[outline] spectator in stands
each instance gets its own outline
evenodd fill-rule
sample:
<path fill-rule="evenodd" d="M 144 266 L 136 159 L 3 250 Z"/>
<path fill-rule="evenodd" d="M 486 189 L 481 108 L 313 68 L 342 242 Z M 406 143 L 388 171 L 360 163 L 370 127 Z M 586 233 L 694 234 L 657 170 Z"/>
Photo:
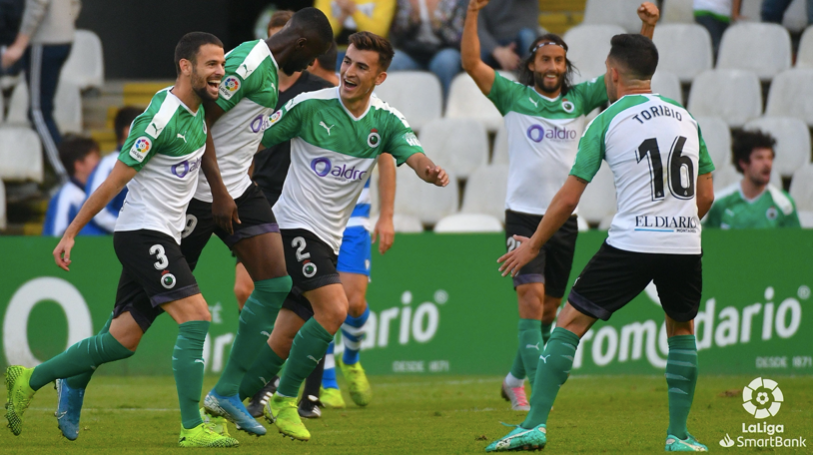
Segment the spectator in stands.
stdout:
<path fill-rule="evenodd" d="M 130 131 L 130 126 L 137 116 L 142 113 L 143 109 L 127 106 L 119 110 L 114 120 L 114 128 L 117 140 L 116 150 L 104 156 L 90 175 L 85 186 L 85 193 L 89 196 L 100 186 L 109 175 L 118 159 L 119 152 Z M 99 235 L 108 234 L 112 235 L 121 209 L 128 191 L 126 187 L 117 196 L 112 199 L 108 205 L 95 216 L 87 226 L 92 226 Z"/>
<path fill-rule="evenodd" d="M 452 80 L 461 70 L 460 44 L 467 5 L 464 0 L 398 0 L 398 6 L 390 36 L 396 49 L 389 71 L 408 70 L 430 70 L 440 79 L 445 97 Z"/>
<path fill-rule="evenodd" d="M 732 21 L 736 21 L 742 19 L 740 15 L 741 4 L 741 0 L 694 0 L 694 13 L 695 21 L 700 25 L 706 28 L 711 36 L 713 52 L 715 59 L 717 55 L 722 36 Z"/>
<path fill-rule="evenodd" d="M 100 159 L 99 146 L 93 139 L 75 136 L 67 136 L 59 145 L 59 155 L 64 167 L 68 171 L 69 179 L 59 189 L 49 202 L 43 229 L 43 236 L 61 237 L 68 226 L 78 212 L 85 200 L 85 188 L 88 178 Z M 79 235 L 98 234 L 95 228 L 89 225 L 81 231 Z"/>
<path fill-rule="evenodd" d="M 61 136 L 53 117 L 54 99 L 61 70 L 70 52 L 75 30 L 74 24 L 80 8 L 80 0 L 26 0 L 26 5 L 20 29 L 14 42 L 2 55 L 2 68 L 8 68 L 22 58 L 30 95 L 29 116 L 43 143 L 44 149 L 51 165 L 61 180 L 65 180 L 68 174 L 60 161 L 58 146 L 61 141 Z"/>
<path fill-rule="evenodd" d="M 478 34 L 481 45 L 481 59 L 492 68 L 513 71 L 519 67 L 521 58 L 525 58 L 529 54 L 531 46 L 539 34 L 538 18 L 539 14 L 539 5 L 538 0 L 493 0 L 480 12 L 478 24 Z"/>
<path fill-rule="evenodd" d="M 733 164 L 744 177 L 741 181 L 719 191 L 715 196 L 715 201 L 704 223 L 706 227 L 727 229 L 760 228 L 801 227 L 794 201 L 787 193 L 769 183 L 775 153 L 774 148 L 776 140 L 768 134 L 758 131 L 745 131 L 735 134 L 733 149 Z"/>
<path fill-rule="evenodd" d="M 768 22 L 780 24 L 782 23 L 785 12 L 792 2 L 794 0 L 763 0 L 761 7 L 761 20 L 764 22 Z M 813 0 L 807 0 L 807 21 L 808 25 L 813 24 Z"/>
<path fill-rule="evenodd" d="M 396 0 L 316 0 L 314 6 L 322 11 L 328 18 L 333 30 L 338 47 L 337 60 L 335 71 L 339 71 L 348 44 L 348 37 L 355 32 L 367 31 L 386 38 L 395 12 Z"/>

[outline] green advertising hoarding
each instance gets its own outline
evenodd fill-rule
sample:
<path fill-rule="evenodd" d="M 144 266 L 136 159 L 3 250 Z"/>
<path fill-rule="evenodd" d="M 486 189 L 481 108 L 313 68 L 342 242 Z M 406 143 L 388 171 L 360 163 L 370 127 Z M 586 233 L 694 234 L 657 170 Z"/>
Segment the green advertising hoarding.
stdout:
<path fill-rule="evenodd" d="M 504 374 L 511 365 L 517 344 L 517 308 L 510 278 L 499 276 L 496 259 L 504 250 L 503 234 L 444 235 L 429 233 L 397 236 L 394 248 L 384 256 L 374 253 L 368 301 L 372 310 L 361 357 L 369 374 Z M 708 232 L 704 232 L 704 287 L 701 309 L 696 322 L 701 363 L 705 374 L 813 374 L 813 298 L 813 230 Z M 72 255 L 71 272 L 66 273 L 54 266 L 51 254 L 57 239 L 24 237 L 1 237 L 0 250 L 7 266 L 0 276 L 0 312 L 3 316 L 1 363 L 36 364 L 100 329 L 112 310 L 120 269 L 109 238 L 79 238 Z M 664 370 L 667 348 L 663 315 L 653 286 L 606 322 L 599 321 L 584 337 L 574 360 L 574 374 L 654 374 Z M 238 313 L 233 292 L 234 260 L 218 239 L 212 239 L 195 273 L 214 318 L 205 347 L 206 372 L 217 373 L 223 368 L 236 332 Z M 166 315 L 158 319 L 143 340 L 135 357 L 100 368 L 105 374 L 171 374 L 171 351 L 178 331 L 175 323 Z M 570 284 L 604 240 L 606 232 L 580 233 Z"/>

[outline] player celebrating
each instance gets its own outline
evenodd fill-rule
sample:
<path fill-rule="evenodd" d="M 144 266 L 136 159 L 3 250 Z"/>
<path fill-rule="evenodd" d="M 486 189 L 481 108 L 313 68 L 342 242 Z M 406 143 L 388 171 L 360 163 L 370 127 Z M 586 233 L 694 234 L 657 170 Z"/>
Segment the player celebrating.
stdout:
<path fill-rule="evenodd" d="M 615 177 L 618 211 L 613 220 L 608 239 L 583 270 L 557 320 L 557 326 L 540 357 L 528 417 L 516 429 L 487 447 L 487 452 L 544 447 L 547 441 L 546 422 L 559 388 L 567 380 L 580 339 L 598 319 L 607 320 L 654 280 L 665 314 L 669 351 L 666 369 L 669 403 L 669 423 L 665 451 L 708 451 L 687 432 L 686 424 L 697 379 L 697 353 L 693 320 L 698 310 L 702 290 L 700 220 L 708 211 L 714 198 L 711 175 L 714 169 L 697 123 L 678 102 L 651 93 L 650 82 L 658 61 L 658 51 L 649 39 L 638 35 L 623 34 L 612 37 L 612 47 L 606 62 L 605 82 L 612 105 L 591 122 L 580 143 L 575 163 L 564 185 L 554 197 L 536 231 L 530 239 L 519 235 L 514 237 L 521 245 L 500 258 L 502 273 L 517 276 L 568 218 L 577 205 L 586 186 L 598 171 L 602 160 L 606 160 Z"/>
<path fill-rule="evenodd" d="M 567 59 L 567 44 L 556 34 L 546 34 L 537 38 L 529 50 L 530 55 L 522 64 L 521 83 L 512 82 L 481 61 L 477 28 L 479 12 L 490 0 L 470 0 L 461 45 L 463 67 L 505 118 L 509 144 L 509 180 L 506 203 L 506 238 L 508 251 L 518 247 L 513 235 L 530 236 L 538 225 L 550 204 L 552 197 L 565 181 L 576 156 L 578 140 L 585 128 L 585 115 L 608 102 L 603 75 L 589 82 L 572 85 L 573 64 Z M 519 344 L 513 365 L 502 384 L 502 396 L 511 402 L 512 409 L 525 411 L 529 409 L 524 387 L 525 375 L 533 384 L 540 350 L 547 341 L 570 275 L 577 236 L 577 221 L 574 213 L 539 251 L 539 255 L 523 268 L 513 279 L 519 306 Z M 657 7 L 648 1 L 640 6 L 638 13 L 643 22 L 641 34 L 651 38 L 659 15 Z"/>
<path fill-rule="evenodd" d="M 23 415 L 36 391 L 51 381 L 89 373 L 102 364 L 130 357 L 154 319 L 165 310 L 180 325 L 172 361 L 177 386 L 182 422 L 179 443 L 180 447 L 233 447 L 238 445 L 237 440 L 214 433 L 201 419 L 198 408 L 203 379 L 203 346 L 211 317 L 191 270 L 180 250 L 181 233 L 184 227 L 184 211 L 196 188 L 202 156 L 206 147 L 207 128 L 202 100 L 215 100 L 224 71 L 225 57 L 220 39 L 207 33 L 193 32 L 184 36 L 175 49 L 175 62 L 178 75 L 175 86 L 157 92 L 145 112 L 137 117 L 111 174 L 86 202 L 53 252 L 57 265 L 67 271 L 71 263 L 70 256 L 76 234 L 127 184 L 129 191 L 115 229 L 113 240 L 116 253 L 123 269 L 111 318 L 99 334 L 76 343 L 64 352 L 32 369 L 12 365 L 6 370 L 7 398 L 7 418 L 14 435 L 20 435 Z M 71 439 L 76 439 L 76 430 L 69 432 L 62 432 Z M 62 428 L 62 415 L 57 413 Z"/>
<path fill-rule="evenodd" d="M 265 408 L 266 419 L 277 424 L 280 432 L 295 439 L 310 440 L 310 434 L 303 424 L 297 411 L 296 399 L 302 382 L 325 354 L 328 346 L 347 317 L 349 303 L 335 266 L 343 232 L 355 204 L 380 154 L 389 152 L 401 164 L 405 162 L 425 181 L 440 186 L 448 185 L 448 174 L 424 155 L 419 142 L 402 115 L 372 94 L 374 87 L 384 82 L 394 52 L 388 40 L 368 32 L 350 35 L 350 45 L 342 62 L 340 87 L 299 95 L 271 117 L 272 126 L 264 133 L 263 145 L 270 145 L 291 139 L 291 166 L 280 198 L 274 208 L 279 220 L 286 257 L 286 264 L 294 282 L 291 298 L 286 299 L 270 338 L 241 385 L 241 395 L 251 396 L 265 385 L 264 379 L 276 374 L 285 360 L 290 356 L 276 393 Z"/>

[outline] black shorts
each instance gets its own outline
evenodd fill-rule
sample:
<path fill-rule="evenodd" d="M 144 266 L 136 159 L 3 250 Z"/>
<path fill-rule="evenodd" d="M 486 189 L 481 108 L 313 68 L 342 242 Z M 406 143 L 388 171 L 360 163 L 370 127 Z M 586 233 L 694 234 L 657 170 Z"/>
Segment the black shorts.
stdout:
<path fill-rule="evenodd" d="M 293 281 L 293 286 L 289 295 L 283 303 L 283 307 L 299 315 L 304 321 L 313 316 L 313 310 L 311 304 L 302 294 L 309 291 L 332 284 L 340 284 L 341 282 L 336 268 L 338 259 L 332 248 L 310 231 L 302 229 L 282 229 L 281 233 L 287 270 Z"/>
<path fill-rule="evenodd" d="M 128 311 L 145 333 L 152 323 L 163 311 L 160 305 L 198 294 L 200 291 L 190 268 L 179 246 L 171 236 L 160 232 L 150 230 L 116 231 L 113 236 L 114 249 L 123 269 L 118 286 L 114 310 L 114 318 Z"/>
<path fill-rule="evenodd" d="M 234 233 L 230 235 L 217 226 L 214 220 L 211 208 L 212 204 L 195 199 L 191 200 L 186 213 L 186 227 L 182 235 L 181 249 L 193 271 L 201 254 L 213 233 L 217 235 L 230 249 L 241 240 L 271 232 L 280 232 L 270 205 L 261 190 L 253 183 L 241 196 L 235 199 L 241 224 L 233 224 Z"/>
<path fill-rule="evenodd" d="M 605 242 L 586 266 L 572 288 L 568 298 L 569 303 L 583 314 L 607 321 L 613 313 L 624 306 L 641 293 L 651 281 L 655 282 L 663 310 L 671 318 L 679 322 L 688 322 L 696 317 L 700 304 L 702 287 L 702 254 L 693 255 L 660 254 L 631 252 L 614 248 Z"/>
<path fill-rule="evenodd" d="M 577 220 L 576 216 L 572 216 L 565 223 L 551 238 L 543 247 L 536 258 L 524 266 L 513 280 L 514 288 L 522 284 L 537 283 L 545 283 L 545 294 L 550 297 L 559 298 L 563 297 L 571 271 L 578 232 Z M 519 245 L 511 236 L 516 235 L 532 237 L 543 217 L 539 215 L 534 215 L 506 210 L 505 218 L 507 251 L 511 251 Z"/>

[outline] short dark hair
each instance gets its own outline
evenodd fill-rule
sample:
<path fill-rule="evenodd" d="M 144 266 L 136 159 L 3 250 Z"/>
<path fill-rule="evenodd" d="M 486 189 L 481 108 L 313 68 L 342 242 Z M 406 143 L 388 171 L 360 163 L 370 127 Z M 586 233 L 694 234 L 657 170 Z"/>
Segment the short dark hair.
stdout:
<path fill-rule="evenodd" d="M 383 72 L 387 70 L 394 56 L 394 51 L 390 42 L 386 39 L 380 36 L 366 31 L 353 33 L 349 36 L 348 40 L 356 49 L 372 51 L 379 53 L 379 66 Z"/>
<path fill-rule="evenodd" d="M 657 67 L 658 61 L 658 52 L 656 47 L 650 39 L 640 34 L 620 34 L 614 36 L 611 40 L 611 49 L 609 55 L 610 59 L 622 64 L 627 71 L 630 77 L 640 80 L 650 80 Z"/>
<path fill-rule="evenodd" d="M 223 44 L 220 39 L 210 33 L 202 32 L 190 32 L 183 36 L 175 47 L 174 59 L 176 68 L 176 73 L 180 75 L 180 60 L 185 59 L 194 63 L 198 52 L 201 47 L 208 44 L 213 44 L 222 48 Z"/>
<path fill-rule="evenodd" d="M 94 152 L 99 153 L 99 144 L 93 139 L 76 135 L 65 135 L 62 139 L 58 147 L 59 157 L 64 167 L 70 176 L 73 177 L 75 173 L 75 163 L 84 159 L 85 157 Z"/>
<path fill-rule="evenodd" d="M 327 70 L 331 71 L 335 70 L 337 61 L 337 55 L 338 55 L 336 42 L 332 41 L 330 46 L 328 50 L 323 54 L 316 58 L 321 68 Z"/>
<path fill-rule="evenodd" d="M 272 28 L 279 28 L 283 27 L 290 21 L 294 14 L 294 12 L 289 10 L 278 10 L 273 13 L 266 27 L 266 31 Z"/>
<path fill-rule="evenodd" d="M 309 31 L 315 33 L 321 42 L 328 43 L 333 40 L 333 30 L 328 19 L 323 12 L 316 8 L 312 7 L 306 7 L 296 12 L 291 18 L 292 25 L 302 31 Z"/>
<path fill-rule="evenodd" d="M 740 131 L 735 133 L 732 148 L 732 161 L 738 172 L 744 173 L 739 161 L 750 163 L 750 156 L 754 149 L 761 148 L 768 148 L 772 150 L 774 157 L 776 141 L 769 133 L 765 133 L 759 130 L 754 131 Z"/>
<path fill-rule="evenodd" d="M 126 137 L 124 134 L 124 130 L 130 126 L 137 116 L 141 114 L 144 110 L 144 109 L 133 106 L 125 106 L 118 111 L 114 119 L 114 129 L 116 136 L 118 142 L 122 142 Z"/>
<path fill-rule="evenodd" d="M 558 35 L 551 33 L 547 33 L 536 38 L 527 51 L 531 54 L 522 61 L 518 70 L 520 82 L 525 85 L 532 86 L 535 84 L 533 72 L 527 66 L 534 61 L 536 53 L 537 47 L 540 43 L 547 42 L 552 42 L 562 47 L 567 54 L 568 47 L 564 40 Z M 571 61 L 565 57 L 566 67 L 566 72 L 563 79 L 561 91 L 562 95 L 566 95 L 569 90 L 572 86 L 572 75 L 578 71 Z"/>

